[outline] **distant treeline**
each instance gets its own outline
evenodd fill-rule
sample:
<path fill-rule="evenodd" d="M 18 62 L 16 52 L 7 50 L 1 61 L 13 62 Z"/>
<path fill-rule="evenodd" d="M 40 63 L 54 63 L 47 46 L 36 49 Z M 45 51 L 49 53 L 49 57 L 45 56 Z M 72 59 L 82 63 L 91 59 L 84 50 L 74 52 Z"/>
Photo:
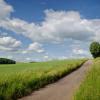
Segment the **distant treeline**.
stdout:
<path fill-rule="evenodd" d="M 37 63 L 35 61 L 31 61 L 33 62 L 29 62 L 32 63 Z"/>
<path fill-rule="evenodd" d="M 10 59 L 4 58 L 0 58 L 0 64 L 15 64 L 17 62 L 15 61 Z"/>

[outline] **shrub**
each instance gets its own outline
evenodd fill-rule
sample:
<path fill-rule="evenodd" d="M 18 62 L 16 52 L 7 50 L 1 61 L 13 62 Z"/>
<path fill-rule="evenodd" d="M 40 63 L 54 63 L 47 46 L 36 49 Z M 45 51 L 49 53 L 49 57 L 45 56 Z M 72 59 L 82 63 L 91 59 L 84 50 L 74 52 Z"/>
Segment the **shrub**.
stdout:
<path fill-rule="evenodd" d="M 100 44 L 97 42 L 92 42 L 90 46 L 90 51 L 92 55 L 94 58 L 99 57 L 100 57 Z"/>
<path fill-rule="evenodd" d="M 15 61 L 10 59 L 4 58 L 0 58 L 0 64 L 15 64 L 17 62 Z"/>

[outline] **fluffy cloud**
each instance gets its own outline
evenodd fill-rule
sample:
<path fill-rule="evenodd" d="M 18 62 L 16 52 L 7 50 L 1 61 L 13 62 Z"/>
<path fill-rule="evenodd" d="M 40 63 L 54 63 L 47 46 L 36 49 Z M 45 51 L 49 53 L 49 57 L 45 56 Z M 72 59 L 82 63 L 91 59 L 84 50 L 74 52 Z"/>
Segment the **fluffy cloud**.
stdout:
<path fill-rule="evenodd" d="M 31 44 L 30 44 L 28 48 L 29 51 L 34 51 L 40 53 L 44 52 L 44 49 L 42 49 L 42 45 L 36 42 L 35 42 Z"/>
<path fill-rule="evenodd" d="M 50 57 L 46 55 L 45 57 L 44 55 L 44 59 L 48 59 Z"/>
<path fill-rule="evenodd" d="M 93 23 L 96 21 L 89 21 L 85 19 L 81 19 L 80 14 L 78 12 L 72 11 L 67 12 L 65 11 L 60 11 L 46 10 L 45 12 L 46 16 L 44 21 L 37 25 L 38 24 L 33 23 L 29 23 L 23 20 L 21 20 L 16 18 L 4 20 L 2 20 L 0 26 L 7 29 L 12 31 L 18 34 L 22 34 L 22 35 L 27 37 L 34 41 L 45 41 L 49 42 L 56 41 L 61 41 L 67 38 L 71 38 L 75 40 L 89 40 L 93 39 L 94 36 L 96 36 L 94 27 L 93 28 Z"/>
<path fill-rule="evenodd" d="M 85 50 L 81 48 L 75 48 L 72 50 L 72 54 L 75 58 L 75 56 L 78 57 L 91 57 L 89 52 L 87 51 L 89 50 Z"/>
<path fill-rule="evenodd" d="M 78 55 L 83 54 L 86 52 L 83 50 L 78 48 L 74 48 L 76 49 L 73 49 L 73 53 L 76 54 L 80 54 Z"/>
<path fill-rule="evenodd" d="M 10 16 L 11 12 L 13 12 L 13 7 L 9 5 L 5 2 L 3 1 L 5 0 L 0 0 L 0 19 L 4 19 Z"/>
<path fill-rule="evenodd" d="M 60 60 L 68 59 L 68 57 L 67 56 L 63 56 L 58 58 Z"/>
<path fill-rule="evenodd" d="M 21 42 L 11 37 L 0 37 L 0 50 L 5 50 L 10 51 L 15 50 L 19 47 L 21 46 Z"/>
<path fill-rule="evenodd" d="M 84 41 L 89 40 L 87 41 L 92 40 L 97 39 L 95 40 L 100 40 L 99 36 L 100 28 L 100 19 L 90 20 L 83 18 L 81 18 L 81 16 L 79 12 L 75 11 L 59 11 L 49 10 L 45 10 L 45 16 L 44 21 L 43 21 L 38 24 L 34 23 L 35 22 L 29 23 L 23 20 L 16 18 L 10 18 L 10 16 L 8 16 L 13 10 L 13 9 L 10 5 L 6 4 L 3 0 L 1 0 L 1 4 L 0 9 L 2 8 L 3 9 L 3 13 L 1 10 L 1 16 L 6 16 L 6 20 L 0 20 L 0 27 L 3 27 L 5 29 L 15 32 L 15 33 L 20 34 L 31 39 L 34 42 L 39 42 L 43 41 L 48 42 L 58 41 L 62 41 L 66 39 L 70 38 L 74 40 L 80 40 Z M 6 14 L 3 14 L 4 13 Z"/>
<path fill-rule="evenodd" d="M 44 52 L 44 49 L 42 48 L 42 44 L 41 44 L 37 42 L 33 42 L 35 43 L 31 43 L 26 50 L 22 51 L 23 54 L 31 52 L 42 53 Z"/>
<path fill-rule="evenodd" d="M 46 10 L 44 11 L 45 15 L 45 17 L 43 21 L 38 24 L 37 25 L 34 21 L 30 23 L 24 20 L 22 20 L 18 18 L 11 17 L 11 13 L 14 11 L 12 6 L 7 4 L 4 0 L 0 0 L 0 28 L 2 27 L 5 31 L 5 29 L 11 31 L 15 34 L 22 35 L 32 40 L 33 43 L 29 45 L 29 47 L 28 48 L 24 50 L 22 48 L 21 52 L 25 53 L 23 54 L 30 52 L 36 52 L 40 53 L 45 51 L 40 43 L 47 42 L 56 43 L 61 42 L 67 39 L 71 39 L 71 40 L 75 41 L 79 40 L 79 44 L 83 41 L 85 43 L 81 45 L 85 45 L 86 43 L 90 43 L 87 41 L 98 40 L 99 42 L 100 38 L 100 19 L 88 19 L 82 18 L 79 12 L 75 11 L 55 11 L 51 9 L 52 10 Z M 3 50 L 15 50 L 19 47 L 21 46 L 21 42 L 11 37 L 6 35 L 6 33 L 4 33 L 0 39 L 0 49 Z M 77 46 L 75 45 L 72 51 L 73 55 L 90 55 L 87 53 L 89 52 L 80 48 L 82 47 L 77 48 Z M 44 55 L 44 59 L 48 59 L 48 57 Z M 67 57 L 65 56 L 61 58 L 64 59 Z M 72 45 L 70 42 L 68 45 Z"/>

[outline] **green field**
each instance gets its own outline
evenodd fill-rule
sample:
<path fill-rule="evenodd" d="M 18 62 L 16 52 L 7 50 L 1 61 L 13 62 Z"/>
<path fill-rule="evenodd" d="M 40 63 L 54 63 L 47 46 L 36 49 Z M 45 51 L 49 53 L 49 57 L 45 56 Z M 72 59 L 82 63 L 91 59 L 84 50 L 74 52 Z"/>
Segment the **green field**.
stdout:
<path fill-rule="evenodd" d="M 100 58 L 98 58 L 94 60 L 94 64 L 93 64 L 92 68 L 88 74 L 85 80 L 80 87 L 80 88 L 76 94 L 75 96 L 75 100 L 100 100 Z"/>
<path fill-rule="evenodd" d="M 16 100 L 18 98 L 28 94 L 35 90 L 44 86 L 47 84 L 54 82 L 60 78 L 66 75 L 82 65 L 86 60 L 80 59 L 82 60 L 77 60 L 73 59 L 75 60 L 69 60 L 53 61 L 46 62 L 30 63 L 21 63 L 6 65 L 0 65 L 0 100 Z"/>

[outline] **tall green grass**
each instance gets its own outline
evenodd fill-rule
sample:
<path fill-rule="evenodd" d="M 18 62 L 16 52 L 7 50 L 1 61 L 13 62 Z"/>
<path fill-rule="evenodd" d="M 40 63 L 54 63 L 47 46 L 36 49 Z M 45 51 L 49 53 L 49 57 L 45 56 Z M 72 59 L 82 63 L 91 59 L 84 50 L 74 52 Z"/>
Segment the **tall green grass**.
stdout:
<path fill-rule="evenodd" d="M 64 76 L 82 65 L 85 60 L 81 60 L 77 59 L 79 60 L 67 60 L 57 61 L 53 61 L 37 63 L 21 63 L 13 65 L 0 65 L 0 100 L 16 100 L 16 99 L 28 94 L 35 90 L 40 88 L 50 83 L 54 82 L 60 78 Z"/>
<path fill-rule="evenodd" d="M 93 64 L 92 68 L 88 74 L 85 80 L 80 87 L 80 88 L 76 94 L 75 96 L 75 100 L 100 100 L 100 58 L 98 58 L 94 60 L 94 64 Z"/>

